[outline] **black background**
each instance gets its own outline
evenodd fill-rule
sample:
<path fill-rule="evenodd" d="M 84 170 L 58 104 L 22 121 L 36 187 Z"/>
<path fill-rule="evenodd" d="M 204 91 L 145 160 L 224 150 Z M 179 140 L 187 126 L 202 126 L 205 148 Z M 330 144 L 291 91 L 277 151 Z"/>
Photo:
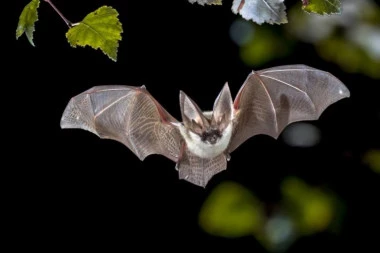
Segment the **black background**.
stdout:
<path fill-rule="evenodd" d="M 336 250 L 377 245 L 379 213 L 378 208 L 380 177 L 361 163 L 362 154 L 370 148 L 379 147 L 380 112 L 379 99 L 379 81 L 357 74 L 347 74 L 336 65 L 322 60 L 310 45 L 299 43 L 291 57 L 271 62 L 259 68 L 300 63 L 329 71 L 343 81 L 351 91 L 351 98 L 343 100 L 328 108 L 319 120 L 312 123 L 320 128 L 323 141 L 315 147 L 307 149 L 290 148 L 281 139 L 277 141 L 265 136 L 255 136 L 233 153 L 227 170 L 215 176 L 205 189 L 180 180 L 172 162 L 162 156 L 149 156 L 143 163 L 120 143 L 100 139 L 88 132 L 79 130 L 61 130 L 59 124 L 62 113 L 70 98 L 93 86 L 108 84 L 144 85 L 173 116 L 180 120 L 179 91 L 183 90 L 205 110 L 209 110 L 226 80 L 234 97 L 251 69 L 239 59 L 239 49 L 229 37 L 229 28 L 236 16 L 231 12 L 228 0 L 222 7 L 205 7 L 190 4 L 185 0 L 157 1 L 58 1 L 54 4 L 72 21 L 79 21 L 88 13 L 105 4 L 118 9 L 124 32 L 116 63 L 110 60 L 102 53 L 89 48 L 71 48 L 65 39 L 66 25 L 45 2 L 41 3 L 35 35 L 35 48 L 31 47 L 25 37 L 12 41 L 11 50 L 5 49 L 3 53 L 8 56 L 4 73 L 9 76 L 5 84 L 7 92 L 2 96 L 7 119 L 3 122 L 3 134 L 9 142 L 5 155 L 12 160 L 2 167 L 12 175 L 4 178 L 7 184 L 5 193 L 10 202 L 6 204 L 12 215 L 6 218 L 12 223 L 7 233 L 14 241 L 13 246 L 50 251 L 79 249 L 84 250 L 104 249 L 108 252 L 116 248 L 126 251 L 136 247 L 140 250 L 152 246 L 156 249 L 228 249 L 236 251 L 265 252 L 253 237 L 234 239 L 217 238 L 206 234 L 198 227 L 197 216 L 201 205 L 214 186 L 226 179 L 237 181 L 251 189 L 263 200 L 269 203 L 279 200 L 279 183 L 286 175 L 296 175 L 313 185 L 326 185 L 338 193 L 347 206 L 347 214 L 340 237 L 333 237 L 324 233 L 297 241 L 288 252 Z M 12 7 L 9 22 L 2 25 L 12 28 L 6 36 L 13 38 L 19 15 L 27 1 L 17 1 Z M 289 6 L 297 1 L 285 1 Z"/>

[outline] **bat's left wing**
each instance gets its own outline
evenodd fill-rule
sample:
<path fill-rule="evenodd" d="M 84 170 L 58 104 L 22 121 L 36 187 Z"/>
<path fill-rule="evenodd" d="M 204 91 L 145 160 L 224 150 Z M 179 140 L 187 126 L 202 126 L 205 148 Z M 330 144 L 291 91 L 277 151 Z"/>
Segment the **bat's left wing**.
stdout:
<path fill-rule="evenodd" d="M 80 128 L 91 132 L 102 138 L 115 140 L 122 143 L 130 149 L 140 160 L 144 160 L 148 155 L 155 154 L 162 155 L 177 163 L 182 138 L 176 126 L 179 122 L 171 116 L 151 95 L 144 86 L 140 87 L 113 85 L 107 86 L 96 86 L 72 98 L 66 107 L 61 119 L 61 128 Z"/>
<path fill-rule="evenodd" d="M 350 96 L 350 92 L 341 81 L 327 72 L 303 65 L 288 65 L 286 66 L 274 67 L 250 73 L 242 86 L 235 99 L 234 103 L 235 113 L 235 124 L 228 152 L 232 152 L 234 150 L 249 138 L 255 135 L 262 134 L 268 135 L 277 138 L 286 126 L 296 121 L 313 120 L 318 119 L 325 109 L 332 104 L 342 99 Z"/>

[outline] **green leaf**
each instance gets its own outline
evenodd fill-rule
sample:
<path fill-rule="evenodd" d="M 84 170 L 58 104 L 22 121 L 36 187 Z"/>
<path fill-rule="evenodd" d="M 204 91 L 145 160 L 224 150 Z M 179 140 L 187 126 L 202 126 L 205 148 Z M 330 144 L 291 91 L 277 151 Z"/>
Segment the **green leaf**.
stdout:
<path fill-rule="evenodd" d="M 89 46 L 95 49 L 99 49 L 111 59 L 116 62 L 119 42 L 122 39 L 121 34 L 123 31 L 122 25 L 118 18 L 118 12 L 111 7 L 103 6 L 98 9 L 90 13 L 80 22 L 73 25 L 66 34 L 68 41 L 72 47 L 80 46 L 84 47 Z"/>
<path fill-rule="evenodd" d="M 217 186 L 211 193 L 204 203 L 199 214 L 199 223 L 202 229 L 208 233 L 217 236 L 233 238 L 249 235 L 253 235 L 255 232 L 260 230 L 264 221 L 264 211 L 260 201 L 247 189 L 238 183 L 232 182 L 224 182 Z"/>
<path fill-rule="evenodd" d="M 301 233 L 305 234 L 305 235 L 323 231 L 328 228 L 335 219 L 338 205 L 337 200 L 332 192 L 329 192 L 317 187 L 311 187 L 299 178 L 286 178 L 282 183 L 282 192 L 285 202 L 289 203 L 288 207 L 291 207 L 290 213 L 295 214 L 294 216 L 295 220 L 299 227 Z"/>
<path fill-rule="evenodd" d="M 222 5 L 222 0 L 189 0 L 189 2 L 193 4 L 194 3 L 196 2 L 197 3 L 203 6 L 203 5 L 207 4 L 205 5 Z"/>
<path fill-rule="evenodd" d="M 39 0 L 33 0 L 27 4 L 24 8 L 19 18 L 18 27 L 17 25 L 16 34 L 16 39 L 17 39 L 25 32 L 26 35 L 28 39 L 32 46 L 35 46 L 33 40 L 33 34 L 35 30 L 35 26 L 34 25 L 35 23 L 38 19 L 38 14 L 37 10 L 39 6 L 40 2 Z"/>
<path fill-rule="evenodd" d="M 340 14 L 341 12 L 341 1 L 339 0 L 302 0 L 302 9 L 308 13 L 315 13 L 323 15 L 326 14 Z"/>

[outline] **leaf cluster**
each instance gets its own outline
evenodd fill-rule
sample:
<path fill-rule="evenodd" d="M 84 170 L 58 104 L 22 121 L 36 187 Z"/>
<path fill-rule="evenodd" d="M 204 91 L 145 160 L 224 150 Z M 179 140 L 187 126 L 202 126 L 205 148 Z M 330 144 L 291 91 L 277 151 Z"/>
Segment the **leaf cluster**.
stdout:
<path fill-rule="evenodd" d="M 50 0 L 42 0 L 50 5 L 66 23 L 69 27 L 66 37 L 70 45 L 74 48 L 78 46 L 84 47 L 89 46 L 95 49 L 99 49 L 113 61 L 117 61 L 117 56 L 119 43 L 122 39 L 121 35 L 123 31 L 122 25 L 118 17 L 118 12 L 114 8 L 107 6 L 103 6 L 92 12 L 86 15 L 82 21 L 75 23 L 68 21 L 59 11 Z M 233 13 L 241 15 L 244 19 L 253 21 L 258 24 L 268 23 L 271 24 L 283 24 L 288 22 L 284 0 L 233 0 L 231 9 Z M 35 23 L 39 20 L 38 15 L 38 9 L 40 5 L 40 0 L 31 0 L 24 8 L 20 16 L 16 32 L 16 39 L 25 34 L 32 46 L 35 46 L 33 39 L 33 35 L 35 31 Z M 341 5 L 340 0 L 302 0 L 302 10 L 308 13 L 313 13 L 322 15 L 329 14 L 337 14 L 341 13 Z M 223 0 L 187 0 L 191 3 L 197 3 L 202 6 L 207 5 L 222 5 Z"/>

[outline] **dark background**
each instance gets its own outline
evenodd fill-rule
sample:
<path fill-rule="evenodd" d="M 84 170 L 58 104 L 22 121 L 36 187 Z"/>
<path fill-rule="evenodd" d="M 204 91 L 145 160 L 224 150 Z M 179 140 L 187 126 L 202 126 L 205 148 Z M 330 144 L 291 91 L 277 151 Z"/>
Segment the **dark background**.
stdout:
<path fill-rule="evenodd" d="M 277 141 L 265 136 L 255 136 L 233 153 L 227 170 L 215 176 L 205 189 L 180 180 L 172 162 L 162 156 L 149 156 L 143 163 L 120 143 L 108 140 L 101 140 L 91 133 L 80 130 L 61 130 L 59 124 L 62 113 L 70 98 L 93 86 L 108 84 L 144 85 L 173 116 L 180 120 L 179 91 L 183 90 L 205 110 L 209 110 L 226 80 L 234 97 L 251 69 L 239 59 L 238 48 L 229 37 L 229 28 L 236 16 L 230 10 L 230 0 L 221 7 L 205 7 L 189 4 L 187 0 L 155 1 L 56 1 L 55 5 L 72 21 L 79 21 L 86 14 L 105 4 L 118 9 L 124 31 L 119 50 L 117 63 L 111 61 L 102 53 L 89 48 L 71 48 L 65 39 L 66 25 L 45 2 L 41 3 L 35 35 L 35 48 L 31 47 L 25 37 L 13 41 L 10 53 L 6 48 L 4 54 L 12 54 L 6 63 L 5 74 L 11 78 L 5 85 L 9 92 L 3 95 L 3 101 L 16 99 L 7 105 L 4 135 L 9 142 L 6 155 L 11 161 L 2 168 L 12 175 L 6 178 L 7 187 L 5 193 L 11 203 L 5 205 L 11 210 L 9 236 L 15 240 L 13 247 L 54 251 L 60 249 L 103 250 L 112 251 L 115 247 L 125 251 L 137 246 L 139 250 L 152 246 L 156 249 L 227 249 L 237 251 L 266 252 L 253 237 L 226 239 L 207 235 L 198 225 L 198 212 L 209 192 L 220 182 L 227 179 L 238 181 L 253 191 L 264 201 L 271 203 L 279 199 L 279 183 L 286 175 L 296 175 L 312 185 L 327 185 L 340 195 L 347 207 L 347 212 L 341 233 L 337 237 L 322 233 L 299 240 L 290 248 L 288 252 L 303 252 L 333 250 L 343 250 L 354 247 L 365 248 L 377 245 L 380 208 L 376 206 L 379 200 L 380 177 L 363 164 L 362 156 L 369 149 L 379 147 L 380 112 L 379 101 L 379 82 L 364 75 L 346 73 L 335 64 L 323 61 L 309 44 L 298 43 L 290 57 L 272 61 L 259 68 L 288 64 L 305 64 L 331 72 L 346 84 L 351 92 L 351 98 L 343 100 L 329 107 L 318 121 L 312 123 L 321 130 L 323 138 L 320 144 L 309 149 L 290 148 L 281 139 Z M 18 1 L 12 7 L 9 22 L 3 25 L 14 29 L 5 36 L 13 38 L 19 15 L 27 1 Z M 285 1 L 289 6 L 297 1 Z"/>

